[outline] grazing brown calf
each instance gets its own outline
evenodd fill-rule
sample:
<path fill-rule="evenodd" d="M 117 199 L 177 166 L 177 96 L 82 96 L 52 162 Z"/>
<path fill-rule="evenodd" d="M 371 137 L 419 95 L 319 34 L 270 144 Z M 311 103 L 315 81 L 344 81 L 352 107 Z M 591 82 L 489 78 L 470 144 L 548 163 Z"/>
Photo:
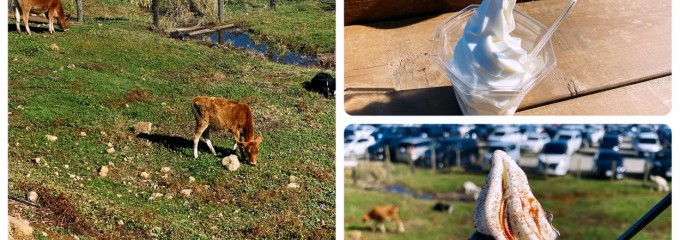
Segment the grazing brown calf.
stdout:
<path fill-rule="evenodd" d="M 22 18 L 27 32 L 31 36 L 31 32 L 28 23 L 29 13 L 41 14 L 45 14 L 48 20 L 49 24 L 49 31 L 51 34 L 55 32 L 54 25 L 54 18 L 56 17 L 61 28 L 65 31 L 69 30 L 69 26 L 68 20 L 65 16 L 63 8 L 60 0 L 17 0 L 17 6 L 15 7 L 16 19 L 16 27 L 18 32 L 21 33 L 19 22 Z M 20 13 L 20 9 L 21 11 L 21 16 Z"/>
<path fill-rule="evenodd" d="M 398 226 L 398 232 L 405 232 L 403 223 L 400 219 L 398 214 L 399 208 L 393 205 L 382 205 L 380 206 L 376 206 L 369 212 L 363 215 L 362 219 L 364 223 L 368 222 L 372 220 L 374 224 L 372 227 L 373 231 L 375 231 L 375 225 L 380 225 L 380 229 L 382 233 L 386 233 L 384 222 L 389 221 L 394 221 Z"/>
<path fill-rule="evenodd" d="M 228 131 L 233 135 L 235 142 L 233 149 L 235 150 L 238 144 L 241 148 L 245 150 L 244 157 L 249 160 L 250 164 L 255 165 L 256 163 L 259 146 L 263 139 L 261 134 L 256 138 L 254 138 L 254 128 L 252 112 L 247 104 L 223 98 L 209 97 L 195 97 L 192 101 L 192 108 L 196 122 L 196 126 L 194 136 L 194 157 L 198 159 L 198 145 L 199 139 L 202 135 L 211 152 L 216 155 L 215 151 L 210 140 L 210 131 Z"/>

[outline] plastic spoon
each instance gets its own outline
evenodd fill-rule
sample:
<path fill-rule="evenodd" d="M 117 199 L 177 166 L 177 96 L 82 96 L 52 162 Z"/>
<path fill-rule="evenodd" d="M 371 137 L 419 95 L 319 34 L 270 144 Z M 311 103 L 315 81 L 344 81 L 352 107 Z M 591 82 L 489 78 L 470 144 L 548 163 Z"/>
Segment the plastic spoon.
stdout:
<path fill-rule="evenodd" d="M 562 14 L 545 33 L 541 36 L 539 41 L 534 48 L 531 53 L 529 59 L 531 59 L 535 58 L 543 47 L 550 39 L 563 19 L 565 18 L 567 14 L 577 2 L 577 0 L 572 0 L 570 4 L 567 7 Z"/>

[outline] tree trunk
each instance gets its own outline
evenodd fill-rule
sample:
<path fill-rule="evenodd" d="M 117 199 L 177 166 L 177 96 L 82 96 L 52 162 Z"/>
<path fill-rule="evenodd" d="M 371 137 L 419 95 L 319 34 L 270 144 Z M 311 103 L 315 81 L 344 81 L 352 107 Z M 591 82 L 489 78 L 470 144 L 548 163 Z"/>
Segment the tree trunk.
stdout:
<path fill-rule="evenodd" d="M 77 8 L 77 21 L 80 22 L 84 22 L 83 9 L 83 5 L 82 0 L 76 0 Z"/>
<path fill-rule="evenodd" d="M 153 21 L 153 23 L 154 27 L 158 29 L 159 28 L 160 20 L 159 21 L 160 9 L 159 11 L 160 0 L 152 0 Z"/>
<path fill-rule="evenodd" d="M 275 9 L 276 7 L 276 0 L 270 0 L 270 7 L 271 9 Z"/>

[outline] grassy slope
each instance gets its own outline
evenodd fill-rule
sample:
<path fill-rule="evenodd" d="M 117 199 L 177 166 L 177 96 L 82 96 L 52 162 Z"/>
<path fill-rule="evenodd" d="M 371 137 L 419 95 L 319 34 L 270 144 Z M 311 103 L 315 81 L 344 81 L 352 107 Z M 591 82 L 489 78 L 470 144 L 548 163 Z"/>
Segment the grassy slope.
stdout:
<path fill-rule="evenodd" d="M 613 239 L 621 234 L 665 196 L 664 194 L 653 192 L 641 187 L 639 181 L 627 180 L 613 183 L 605 180 L 595 180 L 583 179 L 577 182 L 571 175 L 547 180 L 530 179 L 532 191 L 545 209 L 555 214 L 553 225 L 563 234 L 559 239 Z M 467 239 L 474 231 L 474 225 L 472 221 L 472 213 L 474 209 L 474 202 L 454 203 L 455 210 L 452 215 L 435 212 L 430 209 L 436 201 L 421 200 L 394 194 L 362 190 L 345 185 L 345 226 L 346 236 L 349 237 L 352 230 L 362 230 L 362 238 L 371 239 L 393 238 L 398 239 L 421 239 L 425 237 L 433 239 Z M 464 181 L 472 181 L 481 187 L 486 176 L 470 174 L 435 174 L 426 170 L 417 171 L 415 175 L 406 174 L 406 169 L 400 166 L 392 181 L 401 183 L 410 188 L 421 192 L 442 193 L 459 191 Z M 400 206 L 400 214 L 405 223 L 406 233 L 400 236 L 394 233 L 395 227 L 391 223 L 385 226 L 393 231 L 385 236 L 365 230 L 367 225 L 361 223 L 360 216 L 374 205 L 388 203 Z M 637 235 L 635 239 L 671 239 L 671 209 L 669 208 Z"/>
<path fill-rule="evenodd" d="M 45 188 L 41 196 L 64 193 L 88 227 L 95 231 L 121 237 L 146 238 L 154 227 L 160 227 L 153 234 L 176 239 L 202 239 L 210 236 L 296 238 L 303 236 L 334 236 L 334 102 L 301 89 L 301 82 L 308 80 L 320 69 L 301 68 L 259 61 L 237 51 L 210 49 L 192 42 L 179 42 L 144 30 L 145 22 L 107 21 L 98 26 L 93 20 L 84 26 L 73 27 L 68 33 L 24 35 L 9 32 L 9 108 L 13 113 L 9 117 L 9 138 L 12 146 L 9 152 L 9 189 L 11 194 L 21 196 L 29 189 Z M 191 98 L 198 95 L 220 96 L 250 102 L 255 115 L 256 130 L 265 136 L 257 166 L 242 165 L 238 171 L 231 172 L 222 167 L 218 159 L 203 149 L 198 160 L 194 160 L 187 140 L 192 133 L 194 123 L 189 106 Z M 137 138 L 129 129 L 138 121 L 151 121 L 157 126 L 152 137 Z M 228 134 L 213 136 L 214 144 L 227 154 L 232 143 Z M 107 178 L 97 177 L 97 169 L 110 162 L 114 163 Z M 300 189 L 286 189 L 290 175 L 298 176 Z M 172 199 L 147 200 L 153 192 L 174 195 Z M 164 165 L 173 168 L 167 180 L 162 180 L 159 171 Z M 192 197 L 181 197 L 179 191 L 186 188 L 194 189 Z M 137 176 L 144 170 L 152 174 L 151 181 L 145 181 Z M 111 155 L 106 153 L 106 145 L 110 141 L 117 151 Z M 54 226 L 48 232 L 79 232 Z M 30 162 L 33 157 L 42 157 L 47 166 Z M 45 141 L 46 133 L 60 138 L 55 142 Z M 69 173 L 83 177 L 82 181 L 70 180 Z M 188 183 L 189 175 L 196 178 L 196 183 Z M 50 44 L 56 44 L 60 50 L 50 50 Z M 78 136 L 81 131 L 87 132 L 86 138 Z M 123 226 L 115 224 L 119 219 L 125 221 Z M 67 64 L 75 64 L 75 69 L 68 69 Z"/>

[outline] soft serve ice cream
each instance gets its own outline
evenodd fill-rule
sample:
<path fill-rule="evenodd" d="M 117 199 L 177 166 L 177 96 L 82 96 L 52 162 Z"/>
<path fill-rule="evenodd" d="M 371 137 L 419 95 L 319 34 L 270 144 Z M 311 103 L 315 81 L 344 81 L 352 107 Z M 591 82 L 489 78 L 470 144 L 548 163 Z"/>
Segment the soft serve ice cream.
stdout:
<path fill-rule="evenodd" d="M 559 236 L 559 232 L 552 226 L 551 221 L 552 216 L 544 211 L 530 189 L 526 175 L 523 171 L 508 154 L 498 149 L 493 154 L 493 166 L 479 194 L 474 213 L 474 222 L 478 233 L 487 236 L 491 236 L 497 240 L 512 239 L 537 239 L 554 240 Z"/>
<path fill-rule="evenodd" d="M 467 22 L 462 36 L 456 45 L 449 69 L 453 72 L 455 77 L 461 79 L 460 83 L 466 87 L 456 87 L 458 100 L 464 113 L 470 115 L 513 115 L 526 92 L 517 92 L 509 93 L 508 91 L 523 86 L 528 81 L 533 81 L 537 64 L 535 60 L 528 61 L 528 52 L 522 48 L 522 39 L 509 35 L 516 28 L 513 12 L 516 0 L 484 0 Z"/>

